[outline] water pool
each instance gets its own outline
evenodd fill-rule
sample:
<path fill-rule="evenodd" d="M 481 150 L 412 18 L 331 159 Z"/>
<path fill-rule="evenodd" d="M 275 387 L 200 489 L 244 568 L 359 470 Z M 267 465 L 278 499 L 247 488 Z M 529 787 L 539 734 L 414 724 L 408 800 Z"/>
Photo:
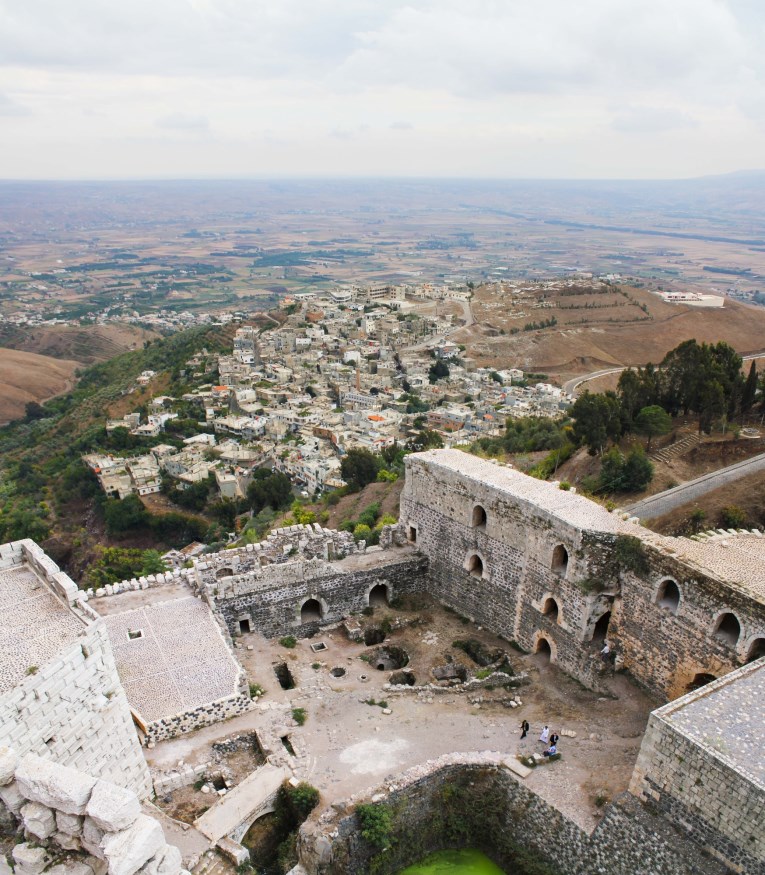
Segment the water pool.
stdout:
<path fill-rule="evenodd" d="M 452 850 L 438 852 L 427 857 L 418 863 L 403 870 L 399 875 L 506 875 L 500 868 L 481 852 L 474 850 Z"/>

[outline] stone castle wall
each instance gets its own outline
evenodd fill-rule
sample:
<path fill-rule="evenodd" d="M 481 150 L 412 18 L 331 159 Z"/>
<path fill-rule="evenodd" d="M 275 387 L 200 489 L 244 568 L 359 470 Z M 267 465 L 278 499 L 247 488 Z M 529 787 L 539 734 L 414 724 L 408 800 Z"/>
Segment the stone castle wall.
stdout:
<path fill-rule="evenodd" d="M 393 875 L 431 852 L 442 848 L 473 846 L 487 851 L 508 872 L 515 871 L 514 863 L 525 858 L 546 864 L 554 872 L 569 875 L 635 875 L 639 873 L 661 873 L 665 875 L 721 875 L 726 870 L 718 863 L 706 859 L 698 848 L 652 817 L 628 794 L 609 805 L 600 824 L 591 836 L 522 784 L 504 764 L 503 754 L 450 754 L 405 772 L 372 794 L 356 797 L 302 826 L 299 842 L 299 860 L 307 875 Z M 393 813 L 393 828 L 387 850 L 381 853 L 362 838 L 355 804 L 372 800 L 383 802 Z M 760 870 L 741 870 L 753 875 Z"/>
<path fill-rule="evenodd" d="M 241 622 L 249 622 L 250 628 L 270 637 L 288 634 L 307 635 L 324 625 L 338 622 L 350 613 L 358 612 L 368 605 L 370 591 L 377 585 L 387 586 L 388 598 L 424 591 L 426 584 L 427 560 L 411 551 L 371 553 L 360 561 L 353 557 L 345 562 L 329 563 L 315 559 L 263 567 L 258 575 L 244 574 L 220 580 L 213 584 L 211 598 L 217 611 L 222 615 L 231 634 L 239 634 Z M 321 618 L 305 621 L 301 616 L 301 609 L 308 600 L 315 600 L 321 607 Z"/>
<path fill-rule="evenodd" d="M 604 666 L 598 657 L 603 635 L 598 633 L 597 622 L 610 613 L 606 636 L 621 665 L 655 694 L 669 698 L 682 694 L 698 674 L 722 675 L 744 662 L 752 642 L 765 635 L 765 607 L 744 591 L 725 585 L 676 558 L 667 540 L 619 519 L 593 503 L 537 481 L 528 486 L 515 471 L 509 486 L 495 481 L 494 466 L 468 457 L 476 472 L 442 462 L 438 452 L 407 457 L 407 479 L 401 501 L 401 523 L 410 541 L 429 558 L 429 589 L 438 599 L 527 650 L 536 651 L 542 638 L 548 643 L 553 661 L 586 684 L 596 688 Z M 638 539 L 647 566 L 645 574 L 617 565 L 614 556 L 618 539 Z M 714 636 L 717 618 L 730 610 L 741 624 L 741 635 L 735 644 Z M 675 611 L 658 605 L 660 584 L 670 578 L 680 589 L 680 603 Z M 476 524 L 476 508 L 481 508 L 486 520 Z M 553 599 L 556 611 L 547 611 Z"/>
<path fill-rule="evenodd" d="M 181 852 L 166 842 L 159 822 L 143 813 L 138 797 L 131 790 L 72 768 L 29 754 L 20 759 L 11 748 L 0 747 L 0 809 L 6 822 L 10 821 L 24 831 L 25 840 L 14 846 L 11 855 L 16 875 L 40 875 L 47 871 L 62 875 L 91 875 L 108 871 L 111 875 L 183 875 Z"/>
<path fill-rule="evenodd" d="M 226 720 L 244 713 L 253 706 L 248 692 L 241 691 L 238 695 L 207 703 L 190 710 L 145 724 L 145 742 L 149 744 L 188 733 L 212 724 Z"/>
<path fill-rule="evenodd" d="M 144 799 L 151 794 L 150 776 L 137 738 L 128 703 L 118 675 L 105 626 L 98 621 L 84 629 L 79 640 L 62 651 L 57 658 L 28 675 L 21 683 L 0 698 L 0 743 L 13 748 L 21 755 L 31 753 L 52 759 L 131 789 Z"/>

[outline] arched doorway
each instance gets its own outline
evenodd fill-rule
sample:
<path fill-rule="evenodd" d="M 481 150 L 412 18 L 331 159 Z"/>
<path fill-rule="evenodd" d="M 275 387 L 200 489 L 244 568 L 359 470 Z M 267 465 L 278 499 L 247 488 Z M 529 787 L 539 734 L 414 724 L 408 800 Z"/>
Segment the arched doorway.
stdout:
<path fill-rule="evenodd" d="M 389 603 L 389 593 L 388 586 L 384 584 L 376 584 L 369 593 L 368 604 L 371 606 L 387 606 Z"/>
<path fill-rule="evenodd" d="M 757 638 L 752 643 L 749 649 L 746 661 L 748 663 L 752 662 L 764 656 L 765 656 L 765 638 Z"/>
<path fill-rule="evenodd" d="M 309 599 L 301 606 L 301 615 L 300 613 L 301 624 L 306 624 L 319 621 L 322 619 L 322 608 L 320 602 L 315 599 Z"/>
<path fill-rule="evenodd" d="M 592 638 L 592 642 L 602 642 L 606 639 L 608 632 L 611 616 L 611 611 L 607 611 L 599 618 L 595 625 Z"/>
<path fill-rule="evenodd" d="M 224 567 L 216 571 L 216 579 L 220 580 L 227 577 L 233 576 L 233 569 L 229 567 Z"/>
<path fill-rule="evenodd" d="M 549 642 L 545 637 L 540 637 L 537 642 L 535 652 L 539 662 L 544 665 L 549 664 L 552 657 L 552 650 Z"/>

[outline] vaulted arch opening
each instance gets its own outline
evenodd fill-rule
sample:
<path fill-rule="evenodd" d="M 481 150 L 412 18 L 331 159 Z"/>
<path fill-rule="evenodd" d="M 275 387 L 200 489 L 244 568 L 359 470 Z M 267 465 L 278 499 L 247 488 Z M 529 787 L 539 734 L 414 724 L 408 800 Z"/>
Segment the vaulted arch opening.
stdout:
<path fill-rule="evenodd" d="M 389 603 L 389 592 L 387 584 L 376 584 L 371 590 L 369 594 L 368 604 L 371 606 L 387 606 Z"/>
<path fill-rule="evenodd" d="M 680 591 L 678 586 L 675 581 L 668 579 L 661 582 L 657 594 L 657 598 L 656 602 L 658 606 L 668 611 L 672 614 L 676 614 L 680 603 Z"/>
<path fill-rule="evenodd" d="M 552 557 L 551 570 L 557 574 L 562 575 L 566 574 L 569 559 L 568 552 L 561 543 L 554 548 Z"/>
<path fill-rule="evenodd" d="M 226 577 L 233 576 L 234 573 L 232 567 L 226 567 L 216 570 L 216 579 L 220 580 Z"/>
<path fill-rule="evenodd" d="M 737 645 L 741 632 L 740 624 L 736 616 L 732 613 L 728 612 L 721 615 L 718 620 L 714 632 L 714 637 L 723 643 L 733 646 Z"/>
<path fill-rule="evenodd" d="M 535 653 L 539 658 L 539 661 L 547 665 L 552 659 L 552 650 L 549 642 L 545 637 L 540 637 L 537 642 L 536 646 Z"/>
<path fill-rule="evenodd" d="M 765 638 L 756 638 L 750 645 L 746 660 L 747 663 L 752 662 L 764 656 L 765 656 Z"/>
<path fill-rule="evenodd" d="M 482 578 L 484 573 L 484 565 L 481 558 L 478 554 L 474 554 L 469 557 L 467 564 L 467 569 L 471 576 L 478 578 Z"/>
<path fill-rule="evenodd" d="M 712 682 L 717 679 L 715 675 L 707 673 L 697 673 L 687 687 L 687 692 L 692 692 Z"/>
<path fill-rule="evenodd" d="M 300 616 L 301 620 L 301 624 L 305 624 L 320 621 L 323 615 L 321 603 L 316 599 L 308 599 L 301 607 L 301 612 Z"/>
<path fill-rule="evenodd" d="M 557 601 L 554 598 L 550 597 L 546 599 L 543 608 L 543 614 L 554 622 L 558 622 L 559 613 L 559 609 Z"/>
<path fill-rule="evenodd" d="M 599 618 L 595 625 L 592 638 L 592 642 L 601 642 L 605 641 L 607 636 L 611 618 L 611 611 L 607 611 Z"/>
<path fill-rule="evenodd" d="M 481 505 L 477 505 L 473 508 L 472 517 L 472 526 L 475 528 L 485 529 L 487 521 L 487 517 L 485 509 Z"/>

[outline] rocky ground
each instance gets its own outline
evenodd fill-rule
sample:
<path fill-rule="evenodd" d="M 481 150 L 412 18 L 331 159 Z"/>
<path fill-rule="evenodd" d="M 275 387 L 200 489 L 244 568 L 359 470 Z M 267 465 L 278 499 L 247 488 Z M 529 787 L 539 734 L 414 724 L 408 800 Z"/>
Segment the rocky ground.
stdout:
<path fill-rule="evenodd" d="M 423 600 L 414 610 L 395 610 L 378 606 L 372 617 L 358 617 L 369 628 L 393 627 L 384 643 L 369 647 L 349 640 L 344 630 L 337 628 L 288 648 L 253 633 L 237 639 L 238 653 L 252 681 L 266 690 L 255 709 L 242 716 L 157 745 L 146 753 L 151 767 L 157 773 L 212 760 L 212 744 L 255 731 L 266 753 L 321 790 L 324 805 L 375 786 L 388 776 L 447 752 L 485 750 L 528 753 L 544 748 L 537 740 L 542 726 L 575 731 L 576 738 L 561 738 L 559 762 L 535 769 L 526 781 L 537 793 L 588 830 L 595 828 L 601 804 L 627 788 L 649 712 L 658 705 L 624 677 L 611 678 L 609 695 L 596 695 L 538 657 L 517 653 L 506 642 L 432 602 Z M 456 688 L 438 693 L 428 690 L 394 691 L 386 688 L 391 672 L 366 661 L 381 645 L 405 649 L 417 685 L 431 683 L 433 667 L 463 664 L 471 676 L 482 670 L 464 652 L 451 646 L 454 640 L 476 638 L 489 649 L 503 648 L 517 675 L 528 674 L 528 684 L 509 691 L 498 687 L 465 693 Z M 209 796 L 191 787 L 168 794 L 163 807 L 183 818 L 211 801 Z M 283 690 L 273 668 L 286 663 L 295 682 L 294 689 Z M 241 758 L 231 772 L 231 783 L 241 780 L 255 765 Z M 527 719 L 532 728 L 527 739 L 520 742 L 520 720 Z M 305 709 L 306 723 L 300 727 L 292 717 L 293 708 Z M 317 654 L 310 647 L 322 641 L 327 649 Z M 520 707 L 508 706 L 514 696 L 523 701 Z"/>

